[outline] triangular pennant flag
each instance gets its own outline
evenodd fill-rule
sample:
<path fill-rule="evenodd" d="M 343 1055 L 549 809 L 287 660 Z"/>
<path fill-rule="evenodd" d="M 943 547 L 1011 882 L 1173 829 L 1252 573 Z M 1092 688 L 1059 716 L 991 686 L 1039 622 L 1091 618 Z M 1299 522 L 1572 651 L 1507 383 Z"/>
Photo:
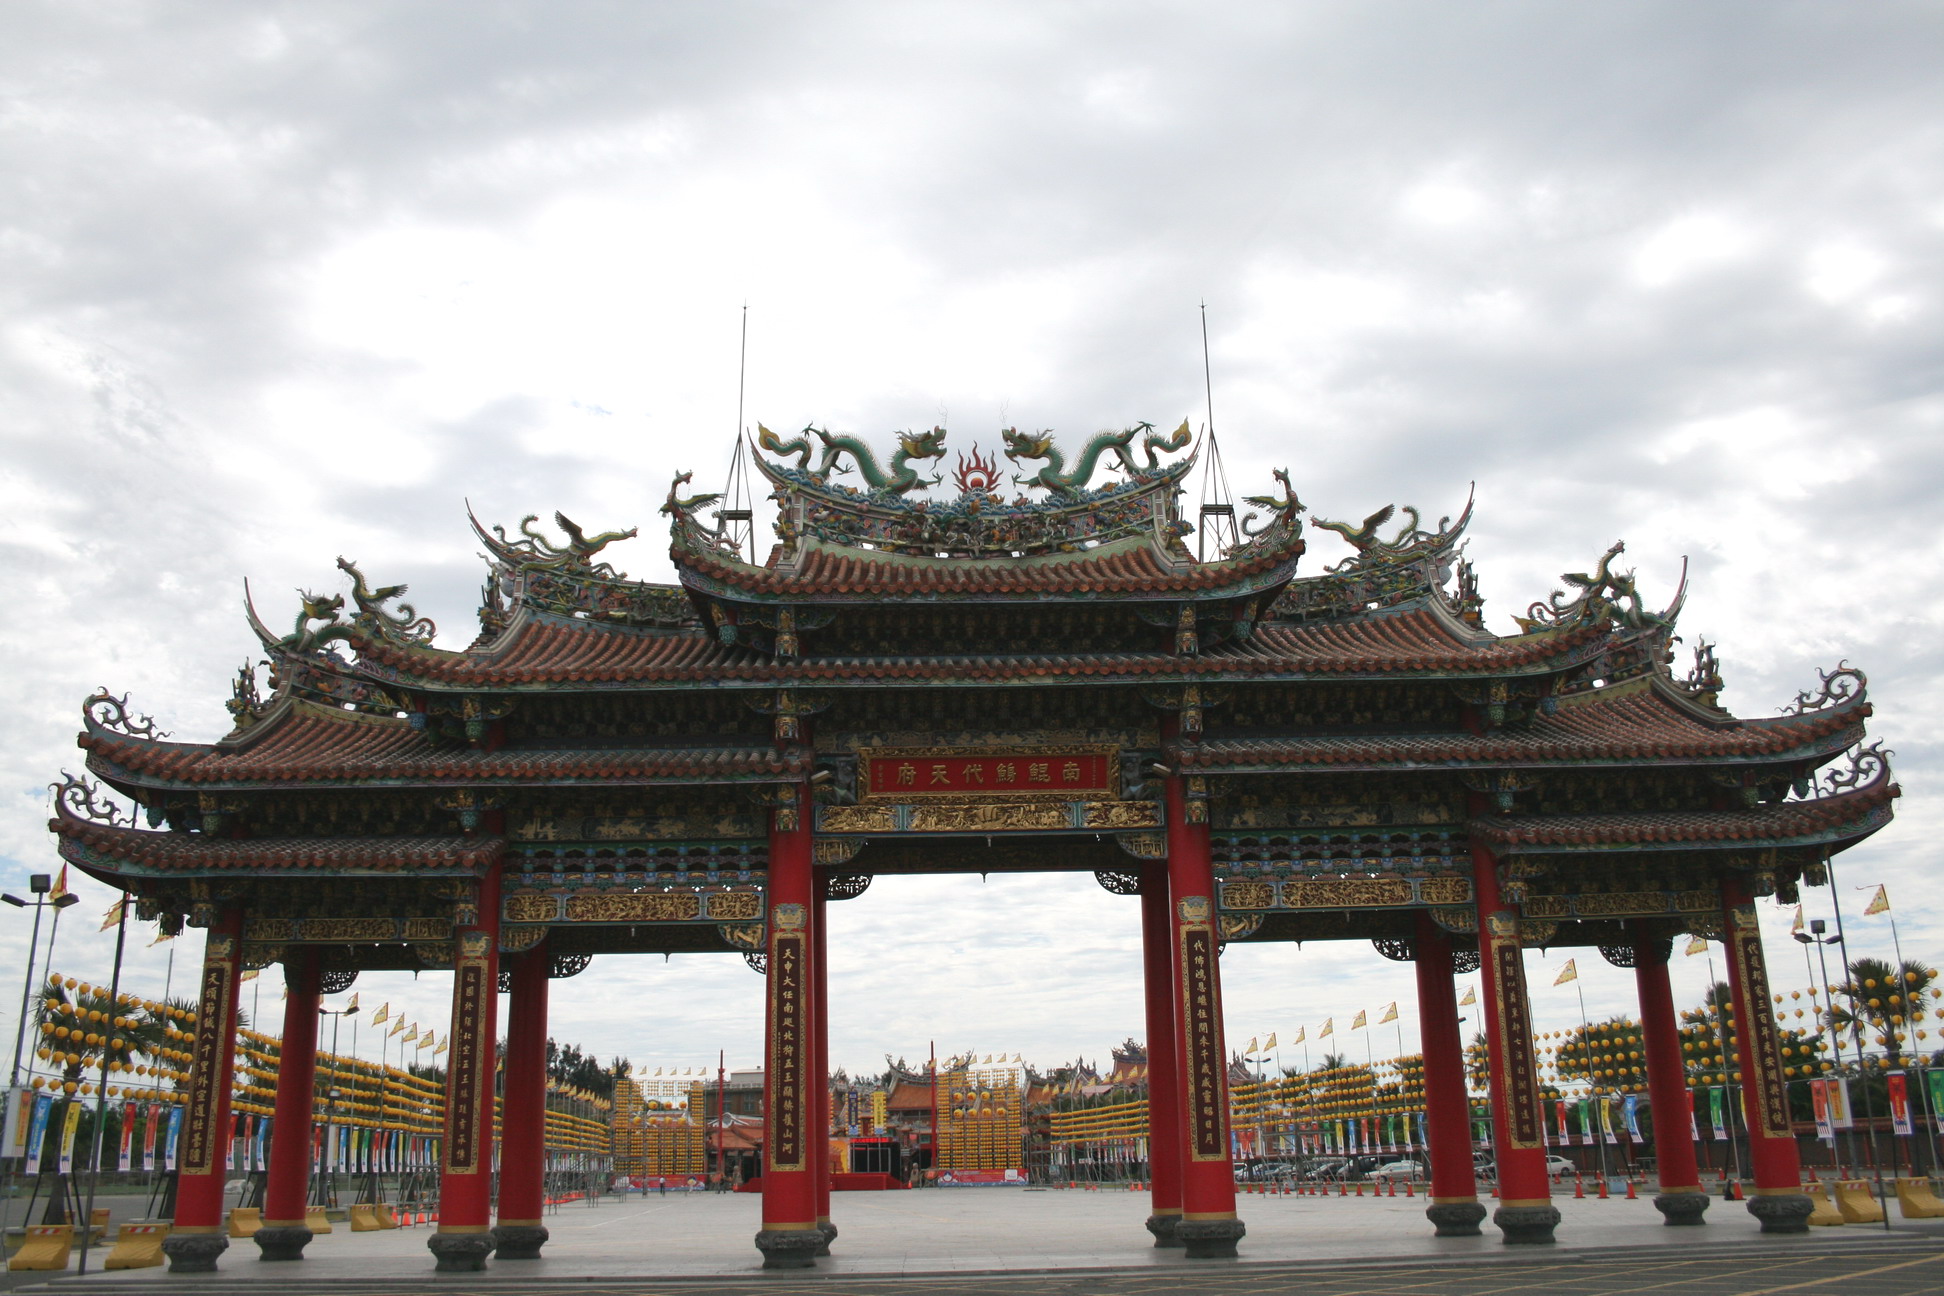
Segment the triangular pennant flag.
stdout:
<path fill-rule="evenodd" d="M 126 898 L 125 896 L 109 907 L 98 930 L 105 931 L 121 923 L 126 906 Z"/>
<path fill-rule="evenodd" d="M 1333 1031 L 1333 1017 L 1327 1019 L 1319 1033 L 1319 1038 L 1332 1035 Z"/>
<path fill-rule="evenodd" d="M 250 970 L 242 973 L 239 978 L 239 983 L 246 982 L 256 979 L 260 974 L 260 970 Z"/>
<path fill-rule="evenodd" d="M 1796 906 L 1790 933 L 1798 933 L 1804 930 L 1804 912 L 1802 904 Z"/>
<path fill-rule="evenodd" d="M 408 1024 L 401 1014 L 395 1018 L 393 1028 L 387 1033 L 387 1037 L 399 1035 L 405 1031 Z"/>
<path fill-rule="evenodd" d="M 1245 1055 L 1252 1055 L 1258 1051 L 1259 1047 L 1259 1042 L 1257 1037 L 1251 1037 L 1244 1051 Z"/>
<path fill-rule="evenodd" d="M 1886 885 L 1879 885 L 1875 895 L 1863 912 L 1866 916 L 1890 911 L 1891 907 L 1887 897 Z"/>
<path fill-rule="evenodd" d="M 1577 980 L 1576 959 L 1569 959 L 1553 983 L 1556 986 Z"/>
<path fill-rule="evenodd" d="M 52 903 L 69 894 L 68 881 L 68 865 L 64 863 L 49 895 L 48 903 Z"/>
<path fill-rule="evenodd" d="M 386 1000 L 374 1014 L 371 1024 L 375 1026 L 383 1023 L 390 1019 L 389 1004 Z"/>
<path fill-rule="evenodd" d="M 1367 1023 L 1365 1010 L 1359 1010 L 1356 1016 L 1351 1029 L 1360 1029 L 1365 1028 Z"/>
<path fill-rule="evenodd" d="M 351 999 L 341 1011 L 343 1015 L 355 1015 L 359 1009 L 359 995 L 355 993 Z"/>
<path fill-rule="evenodd" d="M 1277 1049 L 1277 1039 L 1276 1034 L 1272 1032 L 1263 1046 L 1265 1051 Z"/>
<path fill-rule="evenodd" d="M 1292 1040 L 1292 1044 L 1301 1043 L 1305 1042 L 1306 1038 L 1306 1027 L 1299 1027 L 1297 1034 Z"/>
<path fill-rule="evenodd" d="M 433 1055 L 435 1056 L 446 1051 L 449 1037 L 446 1039 L 441 1039 L 433 1051 Z"/>
<path fill-rule="evenodd" d="M 1686 956 L 1693 956 L 1706 953 L 1708 948 L 1707 939 L 1701 935 L 1695 934 L 1691 938 L 1685 950 Z"/>
<path fill-rule="evenodd" d="M 1476 1004 L 1476 988 L 1468 985 L 1465 995 L 1459 1002 L 1459 1006 L 1467 1006 Z"/>
<path fill-rule="evenodd" d="M 1397 1020 L 1398 1016 L 1397 1001 L 1392 1001 L 1380 1019 L 1380 1024 L 1387 1023 Z"/>

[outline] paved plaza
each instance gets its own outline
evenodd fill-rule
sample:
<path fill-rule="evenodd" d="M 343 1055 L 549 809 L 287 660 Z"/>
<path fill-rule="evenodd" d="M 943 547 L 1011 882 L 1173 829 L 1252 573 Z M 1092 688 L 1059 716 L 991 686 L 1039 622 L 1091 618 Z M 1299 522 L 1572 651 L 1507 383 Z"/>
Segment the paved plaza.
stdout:
<path fill-rule="evenodd" d="M 1506 1248 L 1489 1226 L 1479 1239 L 1434 1239 L 1422 1214 L 1423 1198 L 1244 1197 L 1240 1207 L 1249 1227 L 1241 1261 L 1194 1261 L 1146 1246 L 1147 1195 L 1128 1191 L 992 1189 L 840 1194 L 833 1203 L 841 1236 L 834 1255 L 808 1274 L 764 1274 L 752 1243 L 761 1206 L 755 1195 L 656 1195 L 565 1206 L 546 1220 L 553 1237 L 543 1261 L 495 1263 L 486 1274 L 434 1276 L 424 1228 L 352 1235 L 344 1226 L 314 1240 L 301 1264 L 265 1265 L 249 1241 L 234 1242 L 217 1275 L 171 1277 L 156 1269 L 55 1278 L 57 1288 L 241 1293 L 275 1282 L 279 1289 L 385 1293 L 409 1285 L 469 1290 L 656 1291 L 694 1284 L 714 1292 L 831 1290 L 832 1279 L 894 1296 L 920 1277 L 927 1292 L 989 1290 L 1141 1293 L 1314 1291 L 1324 1293 L 1685 1291 L 1735 1293 L 1828 1289 L 1850 1296 L 1944 1290 L 1944 1222 L 1893 1221 L 1891 1230 L 1851 1225 L 1796 1237 L 1762 1237 L 1741 1203 L 1714 1202 L 1705 1229 L 1667 1229 L 1648 1200 L 1562 1200 L 1558 1244 L 1548 1248 Z"/>

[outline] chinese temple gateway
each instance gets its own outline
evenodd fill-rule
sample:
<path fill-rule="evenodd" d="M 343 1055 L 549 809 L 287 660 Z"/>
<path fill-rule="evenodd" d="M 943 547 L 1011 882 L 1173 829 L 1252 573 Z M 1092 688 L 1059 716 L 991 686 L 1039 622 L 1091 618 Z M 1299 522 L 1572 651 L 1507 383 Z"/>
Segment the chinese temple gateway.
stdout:
<path fill-rule="evenodd" d="M 321 991 L 372 969 L 454 970 L 439 1229 L 429 1242 L 441 1270 L 536 1256 L 542 1246 L 543 1055 L 550 985 L 604 954 L 713 951 L 744 957 L 767 981 L 761 1254 L 769 1267 L 807 1266 L 830 1246 L 824 909 L 888 873 L 1084 871 L 1137 904 L 1145 952 L 1154 1242 L 1197 1257 L 1232 1255 L 1241 1236 L 1231 1164 L 1219 953 L 1230 942 L 1360 941 L 1416 966 L 1437 1234 L 1480 1232 L 1453 974 L 1482 969 L 1501 1230 L 1505 1242 L 1550 1242 L 1554 1230 L 1522 948 L 1593 947 L 1637 975 L 1654 1107 L 1684 1111 L 1685 1089 L 1666 963 L 1671 938 L 1695 932 L 1727 944 L 1756 1194 L 1747 1203 L 1766 1232 L 1807 1227 L 1754 902 L 1824 882 L 1826 859 L 1885 825 L 1898 790 L 1866 736 L 1864 677 L 1840 667 L 1778 716 L 1739 720 L 1716 703 L 1722 684 L 1705 643 L 1685 677 L 1671 672 L 1681 595 L 1651 611 L 1612 550 L 1497 636 L 1459 546 L 1471 512 L 1426 529 L 1413 509 L 1309 526 L 1349 542 L 1342 562 L 1301 577 L 1306 512 L 1283 473 L 1213 558 L 1193 554 L 1179 507 L 1187 425 L 1168 437 L 1144 426 L 1094 437 L 1070 466 L 1048 436 L 1003 433 L 1028 495 L 1006 502 L 994 463 L 960 458 L 953 498 L 923 498 L 920 466 L 945 454 L 943 429 L 904 437 L 887 467 L 851 436 L 760 434 L 779 521 L 764 562 L 731 539 L 749 515 L 675 483 L 665 503 L 679 585 L 631 582 L 599 557 L 621 534 L 475 527 L 491 555 L 477 639 L 461 651 L 432 647 L 433 625 L 341 558 L 351 597 L 306 595 L 287 634 L 250 619 L 271 660 L 267 698 L 246 667 L 228 704 L 235 729 L 214 744 L 170 743 L 105 692 L 86 703 L 87 769 L 146 812 L 139 827 L 69 779 L 52 825 L 66 860 L 137 897 L 140 915 L 206 936 L 171 1263 L 208 1269 L 225 1246 L 220 1215 L 238 976 L 280 962 L 289 988 L 285 1041 L 308 1040 Z M 301 1256 L 312 1085 L 291 1065 L 278 1082 L 263 1257 Z M 1660 1120 L 1658 1204 L 1669 1224 L 1701 1225 L 1706 1207 L 1684 1121 Z M 494 1203 L 493 1051 L 505 995 L 504 1118 Z M 1103 459 L 1122 470 L 1110 485 L 1089 485 Z"/>

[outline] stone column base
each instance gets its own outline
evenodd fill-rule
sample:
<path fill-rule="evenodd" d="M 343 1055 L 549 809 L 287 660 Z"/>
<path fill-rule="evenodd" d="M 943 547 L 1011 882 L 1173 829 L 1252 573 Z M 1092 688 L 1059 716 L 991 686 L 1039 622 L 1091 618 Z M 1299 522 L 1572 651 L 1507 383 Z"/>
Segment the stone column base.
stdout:
<path fill-rule="evenodd" d="M 1554 1231 L 1561 1217 L 1557 1208 L 1550 1206 L 1501 1206 L 1494 1212 L 1493 1221 L 1502 1233 L 1502 1242 L 1507 1245 L 1551 1244 L 1555 1242 Z"/>
<path fill-rule="evenodd" d="M 831 1254 L 830 1245 L 839 1235 L 839 1229 L 827 1219 L 819 1219 L 816 1229 L 822 1238 L 822 1243 L 815 1252 L 816 1257 L 827 1257 Z"/>
<path fill-rule="evenodd" d="M 217 1258 L 229 1247 L 228 1239 L 221 1233 L 173 1233 L 163 1239 L 162 1250 L 170 1260 L 169 1270 L 173 1273 L 204 1273 L 217 1271 Z"/>
<path fill-rule="evenodd" d="M 1766 1234 L 1799 1234 L 1810 1232 L 1808 1219 L 1814 1208 L 1814 1202 L 1806 1195 L 1798 1192 L 1750 1196 L 1745 1203 L 1748 1211 L 1760 1221 L 1762 1232 Z"/>
<path fill-rule="evenodd" d="M 1435 1237 L 1478 1236 L 1482 1233 L 1481 1224 L 1487 1213 L 1485 1207 L 1475 1199 L 1467 1201 L 1449 1201 L 1435 1202 L 1425 1209 L 1425 1217 L 1435 1225 Z"/>
<path fill-rule="evenodd" d="M 1181 1218 L 1178 1213 L 1157 1214 L 1148 1216 L 1145 1226 L 1153 1237 L 1155 1248 L 1181 1248 L 1184 1244 L 1177 1234 L 1177 1227 Z"/>
<path fill-rule="evenodd" d="M 493 1228 L 490 1235 L 494 1243 L 494 1257 L 501 1260 L 523 1260 L 540 1258 L 542 1248 L 551 1235 L 545 1226 L 525 1224 L 503 1224 Z"/>
<path fill-rule="evenodd" d="M 435 1272 L 471 1272 L 484 1270 L 488 1258 L 494 1250 L 494 1238 L 489 1232 L 470 1233 L 438 1232 L 428 1237 L 426 1245 L 436 1258 Z"/>
<path fill-rule="evenodd" d="M 314 1235 L 309 1227 L 301 1225 L 266 1225 L 259 1228 L 253 1237 L 261 1253 L 260 1258 L 264 1261 L 295 1261 L 303 1259 L 303 1251 Z"/>
<path fill-rule="evenodd" d="M 755 1244 L 764 1257 L 763 1265 L 764 1269 L 797 1269 L 812 1268 L 819 1249 L 827 1245 L 820 1229 L 811 1229 L 761 1230 L 755 1237 Z"/>
<path fill-rule="evenodd" d="M 1237 1254 L 1237 1244 L 1246 1232 L 1245 1223 L 1237 1218 L 1198 1220 L 1181 1218 L 1175 1226 L 1175 1235 L 1185 1250 L 1186 1257 L 1191 1259 L 1234 1258 Z"/>
<path fill-rule="evenodd" d="M 1665 1224 L 1671 1226 L 1705 1226 L 1705 1214 L 1710 1204 L 1710 1197 L 1703 1191 L 1697 1189 L 1689 1192 L 1659 1193 L 1654 1199 L 1655 1208 L 1663 1215 Z"/>

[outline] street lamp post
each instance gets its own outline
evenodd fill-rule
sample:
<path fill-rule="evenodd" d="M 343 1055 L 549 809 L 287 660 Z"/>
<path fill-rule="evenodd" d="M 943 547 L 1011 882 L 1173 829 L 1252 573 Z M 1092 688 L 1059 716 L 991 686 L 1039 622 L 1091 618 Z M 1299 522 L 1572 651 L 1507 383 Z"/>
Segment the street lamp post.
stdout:
<path fill-rule="evenodd" d="M 1848 970 L 1847 948 L 1840 929 L 1833 935 L 1825 936 L 1826 923 L 1820 918 L 1810 921 L 1811 934 L 1792 932 L 1793 938 L 1805 944 L 1816 943 L 1821 962 L 1827 1006 L 1825 1010 L 1837 1055 L 1838 1079 L 1841 1075 L 1840 1034 L 1835 1025 L 1833 995 L 1829 990 L 1825 948 L 1832 944 L 1840 945 L 1847 974 Z M 1890 1229 L 1887 1207 L 1887 1191 L 1883 1182 L 1882 1167 L 1876 1153 L 1874 1128 L 1865 1130 L 1865 1143 L 1874 1177 L 1885 1231 Z M 1869 1104 L 1868 1083 L 1860 1014 L 1851 1011 L 1854 1039 L 1858 1061 L 1859 1086 L 1863 1089 L 1865 1100 Z M 1873 1104 L 1868 1107 L 1869 1119 L 1874 1121 Z"/>
<path fill-rule="evenodd" d="M 10 1088 L 18 1085 L 27 1022 L 35 976 L 35 965 L 38 954 L 38 939 L 43 909 L 50 907 L 60 910 L 79 902 L 78 897 L 69 891 L 50 900 L 45 898 L 52 890 L 51 874 L 37 873 L 30 876 L 30 893 L 36 897 L 31 901 L 24 900 L 11 893 L 0 893 L 0 900 L 19 908 L 34 908 L 35 915 L 28 962 L 24 980 L 16 1042 L 9 1082 Z"/>

